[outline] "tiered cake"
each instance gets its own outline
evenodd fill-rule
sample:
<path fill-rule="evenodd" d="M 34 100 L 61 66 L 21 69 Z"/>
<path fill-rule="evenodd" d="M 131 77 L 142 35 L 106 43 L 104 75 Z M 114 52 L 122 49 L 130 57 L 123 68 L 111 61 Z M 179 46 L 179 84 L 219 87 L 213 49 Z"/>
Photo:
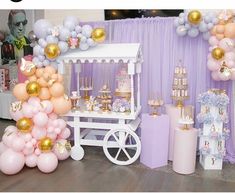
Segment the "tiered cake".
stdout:
<path fill-rule="evenodd" d="M 228 118 L 226 110 L 229 102 L 229 99 L 224 90 L 212 89 L 200 95 L 199 94 L 198 102 L 201 103 L 201 111 L 197 117 L 199 123 L 203 123 L 203 126 L 199 133 L 200 141 L 199 147 L 200 149 L 200 162 L 204 169 L 222 169 L 223 157 L 225 154 L 225 139 L 229 134 L 229 130 L 224 128 L 224 123 L 228 123 Z"/>
<path fill-rule="evenodd" d="M 177 66 L 175 67 L 174 76 L 172 90 L 172 98 L 177 101 L 176 106 L 179 107 L 183 107 L 183 102 L 184 100 L 189 98 L 188 91 L 187 75 L 186 68 L 181 66 Z"/>
<path fill-rule="evenodd" d="M 129 74 L 128 76 L 127 66 L 123 66 L 120 70 L 116 76 L 117 86 L 116 90 L 115 91 L 115 95 L 118 96 L 125 97 L 130 96 L 131 90 L 131 80 Z"/>

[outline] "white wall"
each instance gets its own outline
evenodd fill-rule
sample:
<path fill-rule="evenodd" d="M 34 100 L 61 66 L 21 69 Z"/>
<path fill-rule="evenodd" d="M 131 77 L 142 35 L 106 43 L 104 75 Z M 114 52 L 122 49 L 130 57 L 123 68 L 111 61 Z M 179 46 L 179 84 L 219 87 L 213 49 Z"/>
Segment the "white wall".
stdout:
<path fill-rule="evenodd" d="M 82 9 L 79 9 L 75 10 L 44 10 L 44 15 L 45 19 L 49 20 L 51 23 L 55 25 L 62 24 L 63 20 L 66 16 L 75 16 L 79 18 L 79 20 L 84 22 L 91 21 L 103 21 L 104 19 L 104 10 L 94 10 Z"/>

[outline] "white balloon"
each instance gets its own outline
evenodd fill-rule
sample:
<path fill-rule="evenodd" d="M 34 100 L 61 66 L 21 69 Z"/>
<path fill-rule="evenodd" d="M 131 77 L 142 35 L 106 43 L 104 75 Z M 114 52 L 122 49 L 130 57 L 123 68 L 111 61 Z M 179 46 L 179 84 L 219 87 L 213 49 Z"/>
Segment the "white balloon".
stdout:
<path fill-rule="evenodd" d="M 89 38 L 90 36 L 91 38 L 91 34 L 93 30 L 91 26 L 89 25 L 85 25 L 83 26 L 82 27 L 82 33 L 84 36 Z"/>
<path fill-rule="evenodd" d="M 41 47 L 40 45 L 35 45 L 33 48 L 33 55 L 37 55 L 36 56 L 40 55 L 40 51 Z"/>
<path fill-rule="evenodd" d="M 203 22 L 201 22 L 199 26 L 200 33 L 201 32 L 207 32 L 208 31 L 207 24 Z"/>
<path fill-rule="evenodd" d="M 77 36 L 77 35 L 76 31 L 72 31 L 71 33 L 71 37 L 76 38 Z"/>
<path fill-rule="evenodd" d="M 179 14 L 179 17 L 184 17 L 185 16 L 184 12 L 183 12 Z"/>
<path fill-rule="evenodd" d="M 92 47 L 98 44 L 91 38 L 88 38 L 87 40 L 87 44 Z"/>
<path fill-rule="evenodd" d="M 174 22 L 174 26 L 177 27 L 179 26 L 179 18 L 175 18 Z"/>
<path fill-rule="evenodd" d="M 86 43 L 87 39 L 85 36 L 82 36 L 80 39 L 81 44 L 82 43 Z"/>
<path fill-rule="evenodd" d="M 64 19 L 63 23 L 64 27 L 68 29 L 70 31 L 71 31 L 75 30 L 76 24 L 77 26 L 79 22 L 77 17 L 72 16 L 68 16 Z"/>
<path fill-rule="evenodd" d="M 35 34 L 37 37 L 38 38 L 45 38 L 48 34 L 48 29 L 50 29 L 52 27 L 51 22 L 50 24 L 47 20 L 43 19 L 39 19 L 41 20 L 36 21 L 33 27 L 33 30 Z"/>
<path fill-rule="evenodd" d="M 205 40 L 209 40 L 210 36 L 211 36 L 210 33 L 211 32 L 206 31 L 208 32 L 204 32 L 203 35 L 203 39 Z"/>
<path fill-rule="evenodd" d="M 58 44 L 59 47 L 62 53 L 64 53 L 68 51 L 68 43 L 64 42 L 65 41 L 60 41 Z"/>
<path fill-rule="evenodd" d="M 89 47 L 90 46 L 86 43 L 80 43 L 79 48 L 84 51 L 88 49 Z"/>
<path fill-rule="evenodd" d="M 188 34 L 190 37 L 194 37 L 193 38 L 198 36 L 199 32 L 200 31 L 196 28 L 192 28 L 188 30 Z"/>
<path fill-rule="evenodd" d="M 39 55 L 38 58 L 40 62 L 43 62 L 45 60 L 45 56 L 43 55 Z"/>
<path fill-rule="evenodd" d="M 59 30 L 60 32 L 59 39 L 62 41 L 67 41 L 70 36 L 70 32 L 69 29 L 68 29 L 64 27 Z"/>
<path fill-rule="evenodd" d="M 46 47 L 47 43 L 45 39 L 41 38 L 38 40 L 38 44 L 43 48 Z"/>
<path fill-rule="evenodd" d="M 184 18 L 179 18 L 179 24 L 183 25 L 185 22 Z"/>
<path fill-rule="evenodd" d="M 75 27 L 75 31 L 78 33 L 81 33 L 82 31 L 82 27 L 78 25 Z"/>
<path fill-rule="evenodd" d="M 49 45 L 50 43 L 57 44 L 58 42 L 58 38 L 51 35 L 50 35 L 46 37 L 46 41 Z"/>
<path fill-rule="evenodd" d="M 176 30 L 176 32 L 179 36 L 183 36 L 187 34 L 187 29 L 182 25 L 180 26 L 178 26 Z"/>

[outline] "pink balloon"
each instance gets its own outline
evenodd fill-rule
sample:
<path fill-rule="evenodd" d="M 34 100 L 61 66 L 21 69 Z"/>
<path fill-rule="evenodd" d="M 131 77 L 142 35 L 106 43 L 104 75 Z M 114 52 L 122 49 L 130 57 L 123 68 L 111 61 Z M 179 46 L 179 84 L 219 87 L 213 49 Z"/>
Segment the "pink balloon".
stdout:
<path fill-rule="evenodd" d="M 17 127 L 10 125 L 11 126 L 7 126 L 4 131 L 5 132 L 9 132 L 7 133 L 13 132 L 15 132 L 13 133 L 17 132 L 18 128 L 17 130 Z"/>
<path fill-rule="evenodd" d="M 58 118 L 58 115 L 54 113 L 50 113 L 49 116 L 50 119 L 54 120 Z"/>
<path fill-rule="evenodd" d="M 34 124 L 39 127 L 45 127 L 46 126 L 48 121 L 48 117 L 46 113 L 42 112 L 40 112 L 36 114 L 33 118 Z"/>
<path fill-rule="evenodd" d="M 223 49 L 224 51 L 228 52 L 233 50 L 234 48 L 234 43 L 232 39 L 228 38 L 223 38 L 225 39 L 220 40 L 219 45 L 219 47 Z"/>
<path fill-rule="evenodd" d="M 60 134 L 62 129 L 60 128 L 55 128 L 55 132 L 57 135 Z"/>
<path fill-rule="evenodd" d="M 235 72 L 233 71 L 231 75 L 231 80 L 235 80 Z"/>
<path fill-rule="evenodd" d="M 50 133 L 54 132 L 54 127 L 50 126 L 47 128 L 47 132 Z"/>
<path fill-rule="evenodd" d="M 45 100 L 41 102 L 41 103 L 43 107 L 43 112 L 48 113 L 46 114 L 50 114 L 53 110 L 53 105 L 49 100 Z"/>
<path fill-rule="evenodd" d="M 235 53 L 231 52 L 227 52 L 226 54 L 225 52 L 225 59 L 227 60 L 231 60 L 235 61 Z"/>
<path fill-rule="evenodd" d="M 58 127 L 59 125 L 59 121 L 58 120 L 60 119 L 55 119 L 57 120 L 53 120 L 53 125 L 54 127 Z"/>
<path fill-rule="evenodd" d="M 31 141 L 30 141 L 26 143 L 25 147 L 29 149 L 33 148 L 33 143 L 32 145 Z"/>
<path fill-rule="evenodd" d="M 47 137 L 51 138 L 52 140 L 56 140 L 57 136 L 58 135 L 54 132 L 50 133 L 47 133 Z"/>
<path fill-rule="evenodd" d="M 34 127 L 32 130 L 32 136 L 37 140 L 38 140 L 46 136 L 46 129 L 42 128 Z"/>
<path fill-rule="evenodd" d="M 2 139 L 3 143 L 8 147 L 12 147 L 12 144 L 13 142 L 17 137 L 16 133 L 7 132 L 3 135 Z"/>
<path fill-rule="evenodd" d="M 23 150 L 25 145 L 25 143 L 24 139 L 20 137 L 16 137 L 14 141 L 12 143 L 12 149 L 15 151 L 19 151 L 19 152 Z"/>
<path fill-rule="evenodd" d="M 71 133 L 70 129 L 66 128 L 62 130 L 59 136 L 60 139 L 65 139 L 69 138 L 69 137 Z"/>
<path fill-rule="evenodd" d="M 46 173 L 50 173 L 54 171 L 57 167 L 58 163 L 58 160 L 55 154 L 51 152 L 47 153 L 41 153 L 38 158 L 37 163 L 38 168 L 41 172 Z"/>
<path fill-rule="evenodd" d="M 20 136 L 23 140 L 24 139 L 25 142 L 27 142 L 31 140 L 32 138 L 32 137 L 31 133 L 19 133 L 19 138 Z"/>
<path fill-rule="evenodd" d="M 24 166 L 25 162 L 25 158 L 23 154 L 18 152 L 13 151 L 12 149 L 9 149 L 7 150 L 1 154 L 0 159 L 1 170 L 4 174 L 11 175 L 15 174 L 21 171 Z"/>
<path fill-rule="evenodd" d="M 235 61 L 231 60 L 230 60 L 227 62 L 226 63 L 229 68 L 234 68 L 235 66 Z"/>
<path fill-rule="evenodd" d="M 62 119 L 58 119 L 58 124 L 59 128 L 63 129 L 66 128 L 66 124 L 67 125 L 65 121 Z"/>
<path fill-rule="evenodd" d="M 26 156 L 25 160 L 26 166 L 30 167 L 31 168 L 38 166 L 37 165 L 37 159 L 38 159 L 37 155 L 33 154 L 29 154 L 31 155 Z"/>
<path fill-rule="evenodd" d="M 29 148 L 27 148 L 25 147 L 23 151 L 22 151 L 24 155 L 29 155 L 33 153 L 34 152 L 34 148 L 33 147 Z"/>
<path fill-rule="evenodd" d="M 18 110 L 14 112 L 15 111 L 10 110 L 10 114 L 13 120 L 17 121 L 22 118 L 24 117 L 22 110 L 18 111 Z"/>
<path fill-rule="evenodd" d="M 210 71 L 215 71 L 220 69 L 220 67 L 219 63 L 212 59 L 210 59 L 209 61 L 208 59 L 207 66 Z"/>
<path fill-rule="evenodd" d="M 57 157 L 59 161 L 60 160 L 64 160 L 67 159 L 70 155 L 70 151 L 67 150 L 65 146 L 65 145 L 67 142 L 68 141 L 64 139 L 60 139 L 58 140 L 57 140 L 54 146 L 53 151 Z"/>
<path fill-rule="evenodd" d="M 25 117 L 30 118 L 32 118 L 34 116 L 33 107 L 33 106 L 28 103 L 24 102 L 26 103 L 23 103 L 22 108 L 23 113 Z"/>
<path fill-rule="evenodd" d="M 35 155 L 39 156 L 41 154 L 41 150 L 38 148 L 36 148 L 34 152 L 35 154 Z"/>
<path fill-rule="evenodd" d="M 0 142 L 0 155 L 5 151 L 8 149 L 6 145 L 2 142 Z"/>
<path fill-rule="evenodd" d="M 31 143 L 35 146 L 37 142 L 37 140 L 33 138 L 32 140 L 31 138 Z"/>
<path fill-rule="evenodd" d="M 213 71 L 211 74 L 211 75 L 213 79 L 213 80 L 217 81 L 221 80 L 220 79 L 219 75 L 217 71 Z"/>
<path fill-rule="evenodd" d="M 28 103 L 34 106 L 36 103 L 36 106 L 39 102 L 40 104 L 40 99 L 37 97 L 30 97 L 28 101 Z"/>
<path fill-rule="evenodd" d="M 215 37 L 217 36 L 211 36 L 208 41 L 211 46 L 217 46 L 219 42 L 217 38 Z"/>

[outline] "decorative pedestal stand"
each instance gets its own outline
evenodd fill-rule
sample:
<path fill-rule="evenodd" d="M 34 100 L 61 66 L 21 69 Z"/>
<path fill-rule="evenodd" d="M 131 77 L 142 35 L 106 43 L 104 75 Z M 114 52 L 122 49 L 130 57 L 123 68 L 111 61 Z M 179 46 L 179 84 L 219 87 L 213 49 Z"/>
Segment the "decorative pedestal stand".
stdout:
<path fill-rule="evenodd" d="M 163 115 L 155 117 L 151 116 L 148 114 L 142 114 L 141 133 L 141 141 L 142 149 L 140 157 L 140 161 L 145 165 L 151 168 L 154 168 L 163 166 L 167 165 L 168 157 L 168 150 L 169 128 L 169 119 L 168 115 Z"/>
<path fill-rule="evenodd" d="M 173 165 L 173 170 L 178 173 L 183 174 L 190 174 L 194 172 L 195 170 L 196 157 L 197 139 L 198 132 L 196 129 L 192 128 L 188 129 L 188 130 L 176 128 L 175 130 L 174 137 L 174 146 Z"/>
<path fill-rule="evenodd" d="M 165 105 L 166 113 L 170 119 L 170 125 L 169 142 L 169 147 L 168 156 L 168 160 L 172 161 L 173 159 L 174 140 L 174 132 L 175 128 L 179 128 L 180 126 L 180 124 L 178 122 L 181 117 L 182 109 L 182 108 L 175 107 L 175 106 L 171 104 L 167 104 Z M 185 112 L 189 112 L 186 114 L 189 114 L 193 119 L 194 115 L 194 107 L 190 105 L 189 106 L 185 106 L 184 109 Z"/>

